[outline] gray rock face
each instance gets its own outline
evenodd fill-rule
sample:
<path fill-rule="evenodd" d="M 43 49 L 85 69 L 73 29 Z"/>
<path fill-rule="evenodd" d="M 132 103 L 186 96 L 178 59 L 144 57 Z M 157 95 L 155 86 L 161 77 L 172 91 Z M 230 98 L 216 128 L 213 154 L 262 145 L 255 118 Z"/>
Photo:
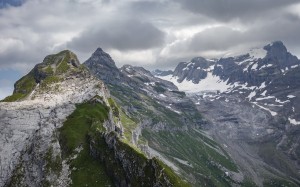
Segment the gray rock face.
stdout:
<path fill-rule="evenodd" d="M 262 176 L 266 173 L 287 178 L 291 177 L 295 179 L 299 182 L 300 160 L 299 148 L 300 148 L 299 132 L 300 126 L 299 110 L 300 76 L 300 60 L 295 56 L 288 52 L 282 42 L 274 42 L 264 47 L 250 50 L 249 52 L 239 56 L 222 58 L 214 62 L 210 69 L 215 79 L 222 81 L 226 81 L 228 89 L 220 93 L 205 91 L 188 95 L 192 98 L 197 105 L 200 112 L 211 124 L 209 131 L 219 143 L 223 143 L 227 145 L 224 146 L 240 166 L 243 171 L 261 185 L 263 180 Z M 200 71 L 196 72 L 197 76 L 193 76 L 196 64 L 180 62 L 176 68 L 173 75 L 178 84 L 184 80 L 192 82 L 197 88 L 197 82 L 194 80 L 207 81 L 212 81 L 206 79 Z M 208 73 L 206 63 L 198 69 Z M 199 79 L 202 75 L 205 78 Z M 268 170 L 269 166 L 272 170 Z"/>
<path fill-rule="evenodd" d="M 201 94 L 190 95 L 194 102 L 199 103 L 196 108 L 212 123 L 208 131 L 218 142 L 222 143 L 223 148 L 227 151 L 240 167 L 245 176 L 252 178 L 259 186 L 262 186 L 265 179 L 274 175 L 286 178 L 291 177 L 299 178 L 295 160 L 290 159 L 288 154 L 286 155 L 280 154 L 281 150 L 277 150 L 276 145 L 285 141 L 283 137 L 285 129 L 281 126 L 284 125 L 279 119 L 275 118 L 268 112 L 256 106 L 252 106 L 249 102 L 241 101 L 241 98 L 224 94 L 220 95 L 212 93 L 203 95 Z M 274 160 L 274 162 L 270 164 L 269 160 Z M 272 154 L 268 154 L 268 151 L 272 152 Z M 269 155 L 266 158 L 264 154 Z"/>
<path fill-rule="evenodd" d="M 259 86 L 263 82 L 269 82 L 276 78 L 283 76 L 284 72 L 285 72 L 300 64 L 300 61 L 294 56 L 289 53 L 285 47 L 282 42 L 275 42 L 268 45 L 263 48 L 266 52 L 266 56 L 261 56 L 261 58 L 253 58 L 248 54 L 236 57 L 224 58 L 220 59 L 218 63 L 219 67 L 214 70 L 214 74 L 221 77 L 224 81 L 225 80 L 229 79 L 228 83 L 232 83 L 237 82 L 247 83 L 252 86 Z"/>
<path fill-rule="evenodd" d="M 119 71 L 117 67 L 116 68 L 115 63 L 109 54 L 105 53 L 101 48 L 98 48 L 87 61 L 84 62 L 84 65 L 89 68 L 89 69 L 94 75 L 98 77 L 106 83 L 114 83 L 116 84 L 121 80 L 122 76 Z"/>
<path fill-rule="evenodd" d="M 151 73 L 155 76 L 166 76 L 174 74 L 173 73 L 173 71 L 171 70 L 164 71 L 157 69 L 152 72 Z"/>
<path fill-rule="evenodd" d="M 0 143 L 0 186 L 8 185 L 12 183 L 17 186 L 21 184 L 31 186 L 39 186 L 46 181 L 55 186 L 67 186 L 70 182 L 68 165 L 63 161 L 62 166 L 61 173 L 47 173 L 46 163 L 45 158 L 50 150 L 53 158 L 61 158 L 61 149 L 56 134 L 56 129 L 61 127 L 66 117 L 72 113 L 75 109 L 75 104 L 88 100 L 97 95 L 102 96 L 106 101 L 109 96 L 109 93 L 102 82 L 87 74 L 83 73 L 68 77 L 63 81 L 48 85 L 47 89 L 38 85 L 27 98 L 19 102 L 0 102 L 0 122 L 1 126 Z"/>
<path fill-rule="evenodd" d="M 208 60 L 201 57 L 197 57 L 193 59 L 192 58 L 191 62 L 180 62 L 176 68 L 175 69 L 173 75 L 174 76 L 178 77 L 177 81 L 181 83 L 184 79 L 185 80 L 191 81 L 196 84 L 199 83 L 200 80 L 206 78 L 207 76 L 207 71 L 210 67 L 210 66 L 214 65 L 214 61 L 212 60 Z"/>
<path fill-rule="evenodd" d="M 174 90 L 178 90 L 176 86 L 172 83 L 168 81 L 162 80 L 154 76 L 153 76 L 151 72 L 147 70 L 142 67 L 138 67 L 129 65 L 124 65 L 124 66 L 120 68 L 120 72 L 124 74 L 126 77 L 130 77 L 131 81 L 131 82 L 135 82 L 136 88 L 139 89 L 145 89 L 144 87 L 148 84 L 158 84 L 166 89 Z"/>

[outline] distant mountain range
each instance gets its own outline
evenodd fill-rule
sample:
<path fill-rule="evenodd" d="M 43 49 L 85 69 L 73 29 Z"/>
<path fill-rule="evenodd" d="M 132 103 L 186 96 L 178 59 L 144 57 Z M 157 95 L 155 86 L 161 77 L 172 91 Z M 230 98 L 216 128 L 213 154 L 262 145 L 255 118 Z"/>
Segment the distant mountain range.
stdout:
<path fill-rule="evenodd" d="M 297 57 L 289 53 L 282 42 L 278 41 L 267 45 L 262 48 L 258 48 L 252 49 L 247 53 L 232 57 L 228 57 L 215 60 L 211 60 L 200 57 L 192 59 L 191 62 L 180 62 L 173 72 L 169 71 L 165 72 L 159 70 L 153 71 L 153 75 L 172 82 L 179 87 L 183 91 L 192 92 L 218 91 L 224 93 L 238 95 L 244 99 L 246 99 L 270 112 L 271 114 L 276 115 L 278 112 L 285 116 L 293 125 L 300 124 L 300 115 L 298 106 L 299 100 L 300 61 Z"/>

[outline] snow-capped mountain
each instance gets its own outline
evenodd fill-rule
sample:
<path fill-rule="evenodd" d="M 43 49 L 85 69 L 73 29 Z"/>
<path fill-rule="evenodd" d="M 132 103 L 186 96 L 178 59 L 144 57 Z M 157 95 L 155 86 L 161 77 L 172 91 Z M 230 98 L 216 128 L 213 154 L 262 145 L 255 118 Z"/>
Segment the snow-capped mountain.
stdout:
<path fill-rule="evenodd" d="M 211 133 L 219 139 L 219 143 L 223 142 L 226 144 L 225 149 L 232 153 L 239 153 L 235 155 L 238 161 L 244 160 L 239 164 L 248 163 L 247 165 L 240 166 L 249 171 L 249 167 L 253 159 L 250 158 L 246 159 L 249 155 L 259 155 L 257 158 L 261 157 L 263 161 L 282 171 L 290 173 L 289 175 L 296 177 L 300 167 L 299 163 L 300 153 L 300 133 L 300 98 L 300 60 L 295 56 L 288 52 L 283 43 L 277 41 L 260 48 L 254 48 L 245 53 L 231 57 L 227 56 L 217 60 L 205 59 L 201 57 L 194 58 L 189 62 L 180 62 L 172 74 L 163 76 L 155 74 L 156 77 L 173 82 L 178 87 L 179 91 L 187 92 L 188 96 L 193 100 L 199 110 L 206 118 L 212 122 L 212 128 Z M 289 157 L 290 164 L 296 167 L 291 170 L 283 170 L 278 161 L 281 154 Z M 280 151 L 282 153 L 267 156 L 262 154 L 266 148 L 272 144 L 272 148 Z M 260 147 L 261 151 L 253 151 L 252 145 Z M 258 182 L 260 176 L 256 176 Z M 273 159 L 277 161 L 269 161 Z M 245 149 L 245 152 L 240 150 Z"/>
<path fill-rule="evenodd" d="M 262 48 L 253 48 L 248 53 L 239 55 L 232 57 L 225 57 L 218 60 L 209 60 L 199 57 L 192 59 L 191 62 L 180 62 L 171 75 L 162 76 L 157 74 L 156 76 L 174 83 L 181 91 L 185 91 L 191 93 L 210 91 L 232 94 L 238 94 L 243 98 L 247 99 L 258 106 L 267 110 L 273 115 L 277 115 L 278 112 L 289 113 L 289 117 L 291 124 L 300 124 L 300 117 L 295 110 L 300 110 L 297 105 L 299 93 L 295 89 L 299 88 L 299 80 L 300 60 L 288 52 L 282 42 L 277 41 L 267 45 Z M 288 109 L 283 106 L 287 105 Z M 299 120 L 298 122 L 295 118 Z"/>

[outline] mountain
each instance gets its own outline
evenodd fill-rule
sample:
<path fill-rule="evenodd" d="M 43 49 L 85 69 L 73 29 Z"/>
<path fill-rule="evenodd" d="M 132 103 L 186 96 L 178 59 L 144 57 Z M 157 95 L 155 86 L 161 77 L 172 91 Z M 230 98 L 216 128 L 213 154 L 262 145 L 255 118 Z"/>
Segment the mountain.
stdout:
<path fill-rule="evenodd" d="M 172 71 L 157 71 L 151 72 L 141 67 L 126 65 L 119 68 L 109 54 L 99 48 L 81 65 L 75 54 L 67 50 L 47 57 L 27 74 L 15 83 L 14 93 L 0 102 L 0 169 L 0 186 L 179 186 L 299 186 L 300 182 L 299 169 L 300 131 L 298 111 L 299 81 L 299 60 L 288 52 L 282 42 L 274 42 L 261 48 L 256 48 L 240 55 L 218 59 L 193 58 L 190 62 L 182 62 Z"/>
<path fill-rule="evenodd" d="M 112 98 L 108 89 L 102 81 L 91 75 L 88 69 L 80 64 L 75 54 L 67 50 L 56 54 L 47 56 L 42 63 L 36 65 L 30 72 L 15 83 L 15 89 L 13 95 L 6 98 L 0 104 L 0 122 L 1 126 L 0 143 L 0 186 L 190 186 L 187 182 L 183 180 L 159 159 L 146 156 L 138 147 L 131 143 L 128 128 L 137 125 Z"/>
<path fill-rule="evenodd" d="M 222 147 L 203 131 L 209 127 L 209 124 L 197 110 L 196 106 L 193 102 L 184 92 L 178 91 L 177 87 L 172 83 L 158 78 L 154 76 L 148 71 L 141 67 L 137 67 L 129 65 L 125 65 L 119 69 L 119 75 L 128 78 L 117 80 L 119 81 L 104 79 L 114 99 L 124 110 L 127 115 L 131 116 L 133 120 L 139 122 L 135 125 L 127 125 L 128 132 L 124 135 L 131 139 L 131 142 L 141 149 L 150 157 L 155 156 L 162 160 L 175 171 L 194 186 L 202 186 L 206 185 L 211 186 L 217 185 L 230 186 L 234 184 L 244 183 L 236 165 Z M 102 60 L 99 54 L 98 59 L 93 66 L 89 66 L 89 60 L 83 63 L 91 70 L 100 67 L 106 63 L 105 58 Z M 99 73 L 94 70 L 94 75 L 99 78 L 102 76 L 109 76 L 99 68 Z"/>
<path fill-rule="evenodd" d="M 259 106 L 263 106 L 273 114 L 284 114 L 292 124 L 297 124 L 300 119 L 295 110 L 299 108 L 297 104 L 299 96 L 297 90 L 299 87 L 299 78 L 300 60 L 288 52 L 282 42 L 277 41 L 260 48 L 251 49 L 248 53 L 232 57 L 228 57 L 213 61 L 198 57 L 191 60 L 191 62 L 180 62 L 172 75 L 164 76 L 157 76 L 163 79 L 169 80 L 178 86 L 180 90 L 189 92 L 208 91 L 217 91 L 230 94 L 236 94 L 245 99 L 246 99 Z"/>
<path fill-rule="evenodd" d="M 231 57 L 226 57 L 216 60 L 205 59 L 201 57 L 194 58 L 189 62 L 180 62 L 172 75 L 162 76 L 156 77 L 173 82 L 181 91 L 186 91 L 197 106 L 198 111 L 212 124 L 210 131 L 216 141 L 224 144 L 225 150 L 229 152 L 240 167 L 259 184 L 262 185 L 263 181 L 257 173 L 260 173 L 265 178 L 266 172 L 262 170 L 270 170 L 272 174 L 281 172 L 280 176 L 285 173 L 294 180 L 299 181 L 300 155 L 300 142 L 299 135 L 300 131 L 299 105 L 300 89 L 299 85 L 300 61 L 297 57 L 288 52 L 286 48 L 282 42 L 277 41 L 260 48 L 255 48 L 246 53 Z M 274 168 L 273 172 L 268 167 Z"/>
<path fill-rule="evenodd" d="M 107 82 L 111 83 L 109 82 L 116 81 L 113 83 L 117 84 L 121 81 L 120 80 L 124 78 L 125 77 L 121 77 L 121 76 L 118 69 L 115 65 L 115 63 L 111 57 L 100 48 L 98 48 L 87 61 L 84 62 L 85 66 L 88 67 L 93 74 L 96 74 L 99 78 L 100 79 L 107 83 Z M 97 63 L 100 59 L 102 63 L 101 64 Z M 93 67 L 94 68 L 89 68 L 91 67 Z"/>

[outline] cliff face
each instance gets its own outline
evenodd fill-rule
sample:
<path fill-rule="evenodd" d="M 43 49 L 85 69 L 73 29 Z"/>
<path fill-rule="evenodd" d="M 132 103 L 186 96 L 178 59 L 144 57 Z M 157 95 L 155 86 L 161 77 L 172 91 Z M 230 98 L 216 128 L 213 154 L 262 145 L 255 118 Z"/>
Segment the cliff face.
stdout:
<path fill-rule="evenodd" d="M 0 186 L 101 186 L 105 185 L 128 186 L 139 186 L 141 181 L 153 180 L 154 186 L 173 186 L 177 184 L 185 184 L 170 170 L 161 163 L 155 160 L 150 160 L 141 153 L 138 148 L 128 142 L 125 137 L 121 118 L 129 120 L 116 106 L 103 82 L 92 76 L 78 61 L 75 54 L 69 51 L 64 51 L 55 55 L 47 56 L 42 63 L 37 65 L 31 72 L 16 82 L 14 94 L 6 98 L 4 102 L 0 102 L 0 127 L 1 131 L 0 138 Z M 120 171 L 114 174 L 109 171 Z"/>
<path fill-rule="evenodd" d="M 18 81 L 15 85 L 15 90 L 13 95 L 7 98 L 7 100 L 19 100 L 19 102 L 0 102 L 0 115 L 1 133 L 0 137 L 1 145 L 1 152 L 0 157 L 1 161 L 0 180 L 0 186 L 6 185 L 17 186 L 19 183 L 30 186 L 40 186 L 42 181 L 47 180 L 62 186 L 69 182 L 68 175 L 69 172 L 66 164 L 61 164 L 62 171 L 60 175 L 51 174 L 47 176 L 47 164 L 46 160 L 47 154 L 51 150 L 51 154 L 56 161 L 61 161 L 61 147 L 57 140 L 56 129 L 62 126 L 67 116 L 71 114 L 75 109 L 75 104 L 83 102 L 97 95 L 107 98 L 109 97 L 109 93 L 102 82 L 89 75 L 87 71 L 77 66 L 73 65 L 73 58 L 68 59 L 68 61 L 64 61 L 64 57 L 68 56 L 72 52 L 66 51 L 52 56 L 51 62 L 46 58 L 44 62 L 38 65 L 27 75 Z M 52 71 L 44 76 L 40 73 L 48 67 L 52 67 Z M 64 72 L 60 72 L 59 66 L 63 63 L 67 63 L 65 64 Z M 32 88 L 27 88 L 28 80 L 31 80 Z"/>

